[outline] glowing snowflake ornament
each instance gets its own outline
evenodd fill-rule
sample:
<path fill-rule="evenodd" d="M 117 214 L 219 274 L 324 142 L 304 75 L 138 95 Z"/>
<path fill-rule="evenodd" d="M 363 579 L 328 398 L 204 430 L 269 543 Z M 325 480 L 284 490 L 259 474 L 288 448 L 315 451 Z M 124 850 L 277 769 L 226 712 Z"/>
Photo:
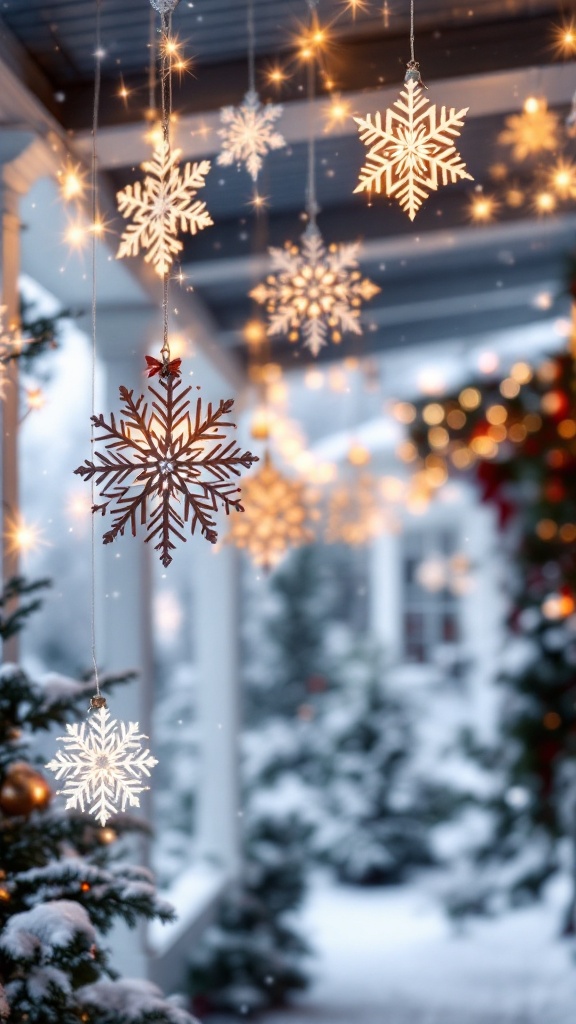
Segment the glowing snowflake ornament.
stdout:
<path fill-rule="evenodd" d="M 284 147 L 286 143 L 282 135 L 275 130 L 274 123 L 282 115 L 283 107 L 273 103 L 262 104 L 257 93 L 251 89 L 246 95 L 242 104 L 238 107 L 228 106 L 221 109 L 220 118 L 223 127 L 219 129 L 218 133 L 222 140 L 222 150 L 216 159 L 219 166 L 230 166 L 235 163 L 243 164 L 255 182 L 263 165 L 263 157 L 270 151 Z"/>
<path fill-rule="evenodd" d="M 167 141 L 163 140 L 155 149 L 151 160 L 143 163 L 142 168 L 146 175 L 144 181 L 129 185 L 117 193 L 118 208 L 123 217 L 132 221 L 123 232 L 116 258 L 133 257 L 145 250 L 144 260 L 152 264 L 161 278 L 169 271 L 175 256 L 183 250 L 183 242 L 177 237 L 179 232 L 187 232 L 193 235 L 214 223 L 204 203 L 195 199 L 198 189 L 204 187 L 206 176 L 210 168 L 210 162 L 187 163 L 181 168 L 179 164 L 180 150 L 171 150 Z"/>
<path fill-rule="evenodd" d="M 498 143 L 511 147 L 513 156 L 516 161 L 520 162 L 543 151 L 553 152 L 557 149 L 559 142 L 559 119 L 556 114 L 548 110 L 546 100 L 528 96 L 521 113 L 509 116 L 505 122 L 505 128 L 498 136 Z"/>
<path fill-rule="evenodd" d="M 233 520 L 226 540 L 241 549 L 246 550 L 254 564 L 268 570 L 277 565 L 289 549 L 314 542 L 314 533 L 310 524 L 312 508 L 311 498 L 302 482 L 285 477 L 275 466 L 267 452 L 262 467 L 257 473 L 245 480 L 243 487 L 244 515 Z"/>
<path fill-rule="evenodd" d="M 94 441 L 107 441 L 104 452 L 94 451 L 93 457 L 74 471 L 85 480 L 94 480 L 101 489 L 102 502 L 93 506 L 93 513 L 113 510 L 113 526 L 103 535 L 104 544 L 112 543 L 129 526 L 134 537 L 139 524 L 147 528 L 146 543 L 154 539 L 164 567 L 171 563 L 175 539 L 186 540 L 182 530 L 189 521 L 191 535 L 199 524 L 201 532 L 209 542 L 216 543 L 217 535 L 214 514 L 221 506 L 228 515 L 231 510 L 243 511 L 237 480 L 242 468 L 250 468 L 257 457 L 228 440 L 227 430 L 235 426 L 228 418 L 234 403 L 232 399 L 222 400 L 215 409 L 210 402 L 204 410 L 198 397 L 192 415 L 188 396 L 193 387 L 181 388 L 179 358 L 166 365 L 148 355 L 148 375 L 159 374 L 158 389 L 149 385 L 150 407 L 143 394 L 135 400 L 133 391 L 121 386 L 119 392 L 123 404 L 119 423 L 112 413 L 107 421 L 102 414 L 91 417 L 100 432 Z"/>
<path fill-rule="evenodd" d="M 442 107 L 439 114 L 436 106 L 431 106 L 423 93 L 419 74 L 409 69 L 399 99 L 386 111 L 384 122 L 380 112 L 363 118 L 355 117 L 359 130 L 360 139 L 368 148 L 365 165 L 361 169 L 355 193 L 364 191 L 382 193 L 395 198 L 412 221 L 424 200 L 441 185 L 453 183 L 460 179 L 473 180 L 454 144 L 454 138 L 460 135 L 463 119 L 468 110 Z"/>
<path fill-rule="evenodd" d="M 362 334 L 360 319 L 362 301 L 368 301 L 380 291 L 379 287 L 367 278 L 363 278 L 358 266 L 359 243 L 354 243 L 326 246 L 316 225 L 311 222 L 303 235 L 301 249 L 289 242 L 284 249 L 270 248 L 273 273 L 262 283 L 250 292 L 250 297 L 267 308 L 268 318 L 267 334 L 271 336 L 284 335 L 293 343 L 301 337 L 304 345 L 316 357 L 329 340 L 340 343 L 343 333 Z"/>
<path fill-rule="evenodd" d="M 66 725 L 67 735 L 57 738 L 64 743 L 65 751 L 59 750 L 46 767 L 54 773 L 58 781 L 65 780 L 61 793 L 67 797 L 66 808 L 89 812 L 103 827 L 111 816 L 130 807 L 139 807 L 139 794 L 150 788 L 142 783 L 142 776 L 150 777 L 150 770 L 158 763 L 148 749 L 143 749 L 141 741 L 149 738 L 140 732 L 138 723 L 124 723 L 111 719 L 109 710 L 103 706 L 92 713 L 89 720 L 80 724 Z"/>

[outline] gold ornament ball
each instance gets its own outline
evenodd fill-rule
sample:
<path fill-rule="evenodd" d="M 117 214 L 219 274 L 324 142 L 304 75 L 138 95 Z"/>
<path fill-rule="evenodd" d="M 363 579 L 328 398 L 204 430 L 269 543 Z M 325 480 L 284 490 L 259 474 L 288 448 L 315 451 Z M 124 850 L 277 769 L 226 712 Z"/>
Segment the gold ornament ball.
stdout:
<path fill-rule="evenodd" d="M 16 816 L 27 816 L 34 810 L 44 809 L 49 803 L 53 795 L 52 791 L 44 777 L 25 762 L 16 762 L 7 769 L 4 781 L 0 789 L 0 811 L 7 815 Z"/>

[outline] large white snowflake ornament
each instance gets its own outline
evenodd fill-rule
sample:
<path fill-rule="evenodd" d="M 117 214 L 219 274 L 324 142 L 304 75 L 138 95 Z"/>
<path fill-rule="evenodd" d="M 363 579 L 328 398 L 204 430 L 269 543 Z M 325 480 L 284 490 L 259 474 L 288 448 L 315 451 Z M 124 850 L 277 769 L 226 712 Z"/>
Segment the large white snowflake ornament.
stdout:
<path fill-rule="evenodd" d="M 271 336 L 284 335 L 294 342 L 301 338 L 305 347 L 316 357 L 329 340 L 340 343 L 343 333 L 362 334 L 360 319 L 362 302 L 372 299 L 381 289 L 367 278 L 363 278 L 358 266 L 359 243 L 333 244 L 327 248 L 316 225 L 311 223 L 303 234 L 301 248 L 288 242 L 284 249 L 270 248 L 273 273 L 249 293 L 250 297 L 267 308 L 268 318 L 267 334 Z"/>
<path fill-rule="evenodd" d="M 104 706 L 92 713 L 88 721 L 78 724 L 66 725 L 67 735 L 59 738 L 65 746 L 45 767 L 54 772 L 57 780 L 65 779 L 64 787 L 60 792 L 67 797 L 66 809 L 87 810 L 103 827 L 110 817 L 129 807 L 139 807 L 139 794 L 150 788 L 142 784 L 143 775 L 150 777 L 150 771 L 158 762 L 140 742 L 148 738 L 139 731 L 138 723 L 124 723 L 111 719 L 109 710 Z"/>
<path fill-rule="evenodd" d="M 381 113 L 354 118 L 358 125 L 361 141 L 369 148 L 365 164 L 361 169 L 355 193 L 363 191 L 382 193 L 397 199 L 401 207 L 412 220 L 431 191 L 460 179 L 473 180 L 454 144 L 454 138 L 460 135 L 463 119 L 468 110 L 442 107 L 439 114 L 436 106 L 431 106 L 422 91 L 419 80 L 407 78 L 398 100 L 386 110 L 384 124 Z"/>
<path fill-rule="evenodd" d="M 275 129 L 274 124 L 282 114 L 283 108 L 280 104 L 262 104 L 256 91 L 250 90 L 246 95 L 242 104 L 238 107 L 228 106 L 221 109 L 220 118 L 223 127 L 219 129 L 218 134 L 222 140 L 222 149 L 217 158 L 217 163 L 221 166 L 244 163 L 249 174 L 255 182 L 263 163 L 263 157 L 271 150 L 275 150 L 285 146 L 285 138 Z"/>
<path fill-rule="evenodd" d="M 183 250 L 183 242 L 177 237 L 179 232 L 187 232 L 193 235 L 214 223 L 204 203 L 195 199 L 198 189 L 205 186 L 205 177 L 210 169 L 210 162 L 205 160 L 194 164 L 187 163 L 181 168 L 179 162 L 181 150 L 171 150 L 167 141 L 163 140 L 155 149 L 151 160 L 143 163 L 142 168 L 146 175 L 143 183 L 139 181 L 116 193 L 118 208 L 123 217 L 131 220 L 122 235 L 117 258 L 137 256 L 140 251 L 145 251 L 144 261 L 151 263 L 161 278 L 168 272 L 175 256 Z"/>

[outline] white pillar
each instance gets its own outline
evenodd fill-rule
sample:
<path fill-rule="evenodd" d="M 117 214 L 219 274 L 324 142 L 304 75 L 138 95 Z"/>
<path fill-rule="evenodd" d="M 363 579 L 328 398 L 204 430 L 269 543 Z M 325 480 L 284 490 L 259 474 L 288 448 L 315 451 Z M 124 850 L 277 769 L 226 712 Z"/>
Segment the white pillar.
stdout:
<path fill-rule="evenodd" d="M 153 750 L 152 719 L 153 691 L 153 651 L 151 597 L 151 553 L 141 530 L 135 538 L 129 532 L 105 547 L 100 539 L 109 525 L 108 518 L 96 514 L 96 634 L 98 663 L 103 673 L 133 670 L 138 674 L 136 680 L 118 687 L 109 697 L 108 704 L 113 718 L 138 722 L 143 732 L 150 737 Z M 157 309 L 130 309 L 116 308 L 98 312 L 97 321 L 97 351 L 102 363 L 103 379 L 96 402 L 96 413 L 118 413 L 120 406 L 118 390 L 122 384 L 140 394 L 145 384 L 143 353 L 147 351 L 146 342 L 157 321 Z M 136 933 L 120 922 L 112 933 L 113 964 L 125 975 L 145 977 L 148 966 L 145 945 L 145 926 L 138 927 Z M 147 859 L 146 844 L 137 842 L 134 851 L 135 863 L 145 863 Z M 149 817 L 151 801 L 145 792 L 140 799 L 143 816 Z M 89 409 L 87 411 L 87 457 L 89 452 Z"/>
<path fill-rule="evenodd" d="M 402 657 L 402 580 L 401 535 L 385 533 L 374 540 L 369 559 L 369 617 L 371 633 L 382 649 L 387 663 L 395 663 Z"/>
<path fill-rule="evenodd" d="M 238 638 L 239 560 L 235 550 L 227 547 L 216 550 L 201 537 L 192 540 L 196 546 L 195 563 L 194 633 L 198 682 L 197 698 L 200 744 L 197 832 L 196 841 L 199 856 L 218 864 L 231 874 L 236 874 L 239 864 L 239 818 L 240 800 L 238 758 L 239 711 Z"/>

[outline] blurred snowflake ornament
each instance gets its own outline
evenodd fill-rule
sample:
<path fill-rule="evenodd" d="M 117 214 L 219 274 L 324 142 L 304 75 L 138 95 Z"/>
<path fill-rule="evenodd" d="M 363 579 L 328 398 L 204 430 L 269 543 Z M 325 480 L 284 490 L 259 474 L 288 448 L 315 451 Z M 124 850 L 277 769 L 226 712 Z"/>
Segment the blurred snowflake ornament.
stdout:
<path fill-rule="evenodd" d="M 512 148 L 512 154 L 515 160 L 519 162 L 544 151 L 554 151 L 558 147 L 559 139 L 559 120 L 556 114 L 548 110 L 546 100 L 529 97 L 525 102 L 521 113 L 512 115 L 506 118 L 505 129 L 498 135 L 498 143 Z"/>
<path fill-rule="evenodd" d="M 342 543 L 354 547 L 358 547 L 369 543 L 385 531 L 396 531 L 398 524 L 382 503 L 377 479 L 369 471 L 357 470 L 348 478 L 333 488 L 328 501 L 325 538 L 327 543 Z"/>
<path fill-rule="evenodd" d="M 149 738 L 138 731 L 138 723 L 123 723 L 112 719 L 104 701 L 103 705 L 94 711 L 88 721 L 65 726 L 68 734 L 58 738 L 65 745 L 45 767 L 53 771 L 58 781 L 65 779 L 64 787 L 60 792 L 67 797 L 66 808 L 89 812 L 103 827 L 110 817 L 129 807 L 139 807 L 139 794 L 150 788 L 142 784 L 142 776 L 150 777 L 150 770 L 158 763 L 148 749 L 143 749 L 141 741 Z"/>
<path fill-rule="evenodd" d="M 230 166 L 234 163 L 243 164 L 255 182 L 263 163 L 263 157 L 270 151 L 284 147 L 286 143 L 282 135 L 274 129 L 274 123 L 282 115 L 283 109 L 282 105 L 272 103 L 262 104 L 256 91 L 250 90 L 246 95 L 242 104 L 238 107 L 228 106 L 221 109 L 220 118 L 223 127 L 219 129 L 218 134 L 222 140 L 222 150 L 216 159 L 219 166 Z"/>
<path fill-rule="evenodd" d="M 397 199 L 401 207 L 412 220 L 431 191 L 460 179 L 473 180 L 454 144 L 454 138 L 459 136 L 464 117 L 468 110 L 442 107 L 440 113 L 423 94 L 419 72 L 409 66 L 400 98 L 386 111 L 384 124 L 380 113 L 354 118 L 358 125 L 360 139 L 368 148 L 365 165 L 361 169 L 358 184 L 354 192 L 382 193 Z"/>
<path fill-rule="evenodd" d="M 277 564 L 289 549 L 311 543 L 314 539 L 314 533 L 311 527 L 313 504 L 304 483 L 285 477 L 274 465 L 270 456 L 267 452 L 262 467 L 252 476 L 245 480 L 243 487 L 244 514 L 233 519 L 226 540 L 241 549 L 246 550 L 254 564 L 268 570 Z"/>
<path fill-rule="evenodd" d="M 250 292 L 250 297 L 267 308 L 268 318 L 267 335 L 286 335 L 291 342 L 302 338 L 304 346 L 316 357 L 329 338 L 336 343 L 341 342 L 343 333 L 363 334 L 360 323 L 361 304 L 379 293 L 380 288 L 367 278 L 363 278 L 358 266 L 359 243 L 325 245 L 317 226 L 311 222 L 304 233 L 300 249 L 288 242 L 284 249 L 270 248 L 273 273 L 262 283 Z"/>
<path fill-rule="evenodd" d="M 179 232 L 187 232 L 193 235 L 214 223 L 204 203 L 194 199 L 198 189 L 204 187 L 206 175 L 210 168 L 210 162 L 187 163 L 181 168 L 179 164 L 180 150 L 171 150 L 168 141 L 163 139 L 155 149 L 151 160 L 142 163 L 142 169 L 146 174 L 144 181 L 129 185 L 117 193 L 118 208 L 123 217 L 132 221 L 123 232 L 116 258 L 133 257 L 145 250 L 144 260 L 153 265 L 159 276 L 164 276 L 169 270 L 175 256 L 183 250 L 183 243 L 177 236 Z"/>
<path fill-rule="evenodd" d="M 103 543 L 110 544 L 130 526 L 134 537 L 139 523 L 147 529 L 146 543 L 154 539 L 164 567 L 171 563 L 175 539 L 186 541 L 182 529 L 189 521 L 191 535 L 199 524 L 201 532 L 209 542 L 216 543 L 217 534 L 214 516 L 220 505 L 228 515 L 231 510 L 243 512 L 237 480 L 242 468 L 250 468 L 257 457 L 227 439 L 227 430 L 236 426 L 227 419 L 234 402 L 222 399 L 215 410 L 210 402 L 203 411 L 201 397 L 197 399 L 192 417 L 188 396 L 193 387 L 181 389 L 179 359 L 166 364 L 147 356 L 148 374 L 160 376 L 157 389 L 149 385 L 151 407 L 142 395 L 135 400 L 131 391 L 121 385 L 119 392 L 123 404 L 119 423 L 113 413 L 107 422 L 102 414 L 92 417 L 92 422 L 101 432 L 94 441 L 107 441 L 104 452 L 95 451 L 92 458 L 74 471 L 87 481 L 94 478 L 104 500 L 91 508 L 93 513 L 113 510 L 113 526 L 104 534 Z"/>

